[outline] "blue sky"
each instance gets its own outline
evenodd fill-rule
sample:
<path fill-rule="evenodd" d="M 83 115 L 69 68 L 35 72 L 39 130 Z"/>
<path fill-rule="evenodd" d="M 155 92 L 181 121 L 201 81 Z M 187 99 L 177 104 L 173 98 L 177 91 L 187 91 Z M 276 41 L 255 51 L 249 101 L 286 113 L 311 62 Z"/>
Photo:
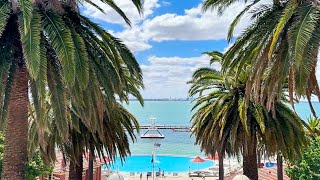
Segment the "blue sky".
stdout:
<path fill-rule="evenodd" d="M 145 0 L 143 16 L 140 16 L 130 0 L 114 0 L 124 11 L 132 21 L 132 28 L 125 24 L 121 17 L 108 7 L 97 0 L 92 0 L 105 9 L 106 14 L 103 14 L 86 3 L 82 9 L 82 13 L 88 16 L 109 31 L 115 36 L 120 38 L 134 53 L 144 73 L 144 83 L 146 88 L 142 92 L 144 98 L 184 98 L 188 96 L 187 92 L 189 87 L 186 83 L 190 78 L 194 70 L 202 66 L 208 66 L 209 58 L 201 52 L 215 50 L 224 51 L 230 46 L 225 39 L 229 25 L 234 18 L 243 8 L 244 4 L 240 3 L 236 4 L 228 9 L 223 16 L 219 16 L 213 9 L 204 13 L 201 9 L 202 0 Z M 240 23 L 234 34 L 238 35 L 250 22 L 246 16 Z"/>

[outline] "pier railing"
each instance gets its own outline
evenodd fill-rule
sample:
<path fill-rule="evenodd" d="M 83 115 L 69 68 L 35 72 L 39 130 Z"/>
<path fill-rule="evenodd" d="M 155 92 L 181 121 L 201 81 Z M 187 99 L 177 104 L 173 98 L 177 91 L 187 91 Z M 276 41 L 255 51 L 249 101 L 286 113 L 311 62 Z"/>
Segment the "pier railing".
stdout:
<path fill-rule="evenodd" d="M 191 126 L 177 125 L 154 125 L 156 126 L 152 125 L 140 125 L 140 129 L 148 129 L 152 128 L 161 129 L 171 129 L 175 130 L 173 129 L 180 130 L 190 130 L 191 128 Z"/>

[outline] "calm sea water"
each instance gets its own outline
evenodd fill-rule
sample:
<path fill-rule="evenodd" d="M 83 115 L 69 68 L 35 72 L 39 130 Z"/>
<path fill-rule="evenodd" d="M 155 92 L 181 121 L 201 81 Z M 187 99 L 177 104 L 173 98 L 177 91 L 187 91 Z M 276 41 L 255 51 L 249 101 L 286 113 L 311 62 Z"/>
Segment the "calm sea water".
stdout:
<path fill-rule="evenodd" d="M 151 117 L 157 117 L 156 124 L 161 125 L 185 125 L 189 126 L 191 125 L 190 121 L 192 114 L 191 110 L 193 105 L 193 103 L 189 101 L 146 101 L 143 108 L 137 101 L 131 101 L 129 105 L 124 105 L 139 121 L 141 125 L 146 125 L 150 124 L 149 119 Z M 189 132 L 174 132 L 171 130 L 160 130 L 165 136 L 165 138 L 160 140 L 142 139 L 138 136 L 137 142 L 131 144 L 131 149 L 132 155 L 144 155 L 151 154 L 153 150 L 158 154 L 166 155 L 189 156 L 194 156 L 203 155 L 200 150 L 198 146 L 194 145 L 195 139 Z M 311 113 L 307 102 L 302 102 L 295 106 L 297 112 L 302 119 L 307 120 Z M 314 103 L 315 110 L 320 114 L 320 103 Z M 154 148 L 154 143 L 157 142 L 161 144 L 160 148 Z M 143 133 L 147 130 L 141 130 L 140 134 Z"/>

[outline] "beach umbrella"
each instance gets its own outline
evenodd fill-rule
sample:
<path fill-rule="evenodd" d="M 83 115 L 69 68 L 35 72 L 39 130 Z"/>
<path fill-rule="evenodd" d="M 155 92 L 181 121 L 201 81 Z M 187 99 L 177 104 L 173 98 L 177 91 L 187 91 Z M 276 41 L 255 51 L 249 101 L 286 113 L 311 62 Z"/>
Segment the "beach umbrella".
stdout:
<path fill-rule="evenodd" d="M 206 161 L 198 156 L 197 157 L 191 160 L 191 162 L 198 163 L 198 172 L 199 170 L 199 163 L 202 163 Z"/>
<path fill-rule="evenodd" d="M 194 162 L 201 163 L 206 161 L 198 156 L 197 157 L 191 160 L 191 162 Z"/>

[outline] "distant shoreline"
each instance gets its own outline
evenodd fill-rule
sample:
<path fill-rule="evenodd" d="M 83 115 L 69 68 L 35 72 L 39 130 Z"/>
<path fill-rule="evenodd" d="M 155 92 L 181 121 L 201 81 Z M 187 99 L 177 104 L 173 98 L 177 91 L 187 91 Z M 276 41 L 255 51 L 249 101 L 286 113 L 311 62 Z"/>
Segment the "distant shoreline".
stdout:
<path fill-rule="evenodd" d="M 144 101 L 192 101 L 195 99 L 144 99 Z M 139 101 L 136 99 L 131 99 L 128 101 Z"/>
<path fill-rule="evenodd" d="M 144 99 L 144 101 L 193 101 L 196 99 L 194 98 L 183 98 L 173 99 L 166 98 L 162 99 Z M 138 99 L 129 99 L 129 101 L 138 101 Z M 301 101 L 298 103 L 308 103 L 308 101 Z M 312 101 L 312 103 L 320 103 L 317 101 Z M 118 98 L 117 100 L 119 100 Z M 296 102 L 295 104 L 297 104 Z"/>

